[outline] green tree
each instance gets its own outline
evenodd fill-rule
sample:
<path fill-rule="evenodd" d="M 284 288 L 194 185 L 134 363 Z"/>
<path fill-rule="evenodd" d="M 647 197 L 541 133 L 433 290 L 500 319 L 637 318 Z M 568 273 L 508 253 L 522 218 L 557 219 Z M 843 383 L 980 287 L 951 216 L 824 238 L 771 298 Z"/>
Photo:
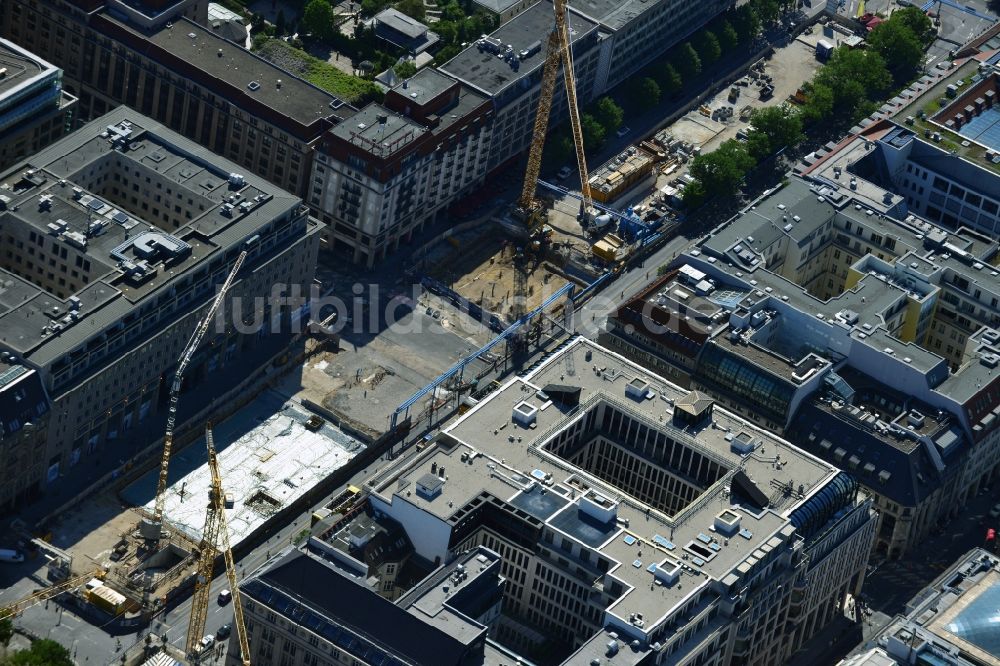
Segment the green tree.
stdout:
<path fill-rule="evenodd" d="M 696 180 L 692 183 L 687 184 L 684 188 L 681 194 L 682 201 L 685 207 L 690 210 L 698 207 L 707 199 L 707 193 L 705 187 L 701 182 Z"/>
<path fill-rule="evenodd" d="M 903 8 L 897 8 L 891 15 L 889 21 L 904 24 L 924 45 L 929 45 L 935 38 L 936 31 L 930 19 L 922 10 L 917 7 L 907 7 Z"/>
<path fill-rule="evenodd" d="M 924 48 L 919 39 L 905 23 L 889 20 L 877 25 L 869 34 L 867 40 L 869 47 L 881 55 L 885 62 L 895 82 L 901 84 L 910 80 L 922 63 L 924 56 Z"/>
<path fill-rule="evenodd" d="M 803 140 L 801 114 L 796 110 L 786 105 L 759 108 L 753 111 L 749 120 L 750 130 L 748 134 L 748 150 L 755 159 L 759 160 L 784 147 L 796 145 Z"/>
<path fill-rule="evenodd" d="M 594 106 L 593 112 L 593 116 L 604 129 L 607 134 L 613 133 L 621 127 L 624 120 L 624 110 L 619 106 L 609 96 L 604 96 L 599 99 Z"/>
<path fill-rule="evenodd" d="M 6 661 L 11 666 L 74 666 L 71 656 L 68 650 L 58 643 L 49 639 L 41 639 L 33 642 L 30 648 L 16 653 Z"/>
<path fill-rule="evenodd" d="M 630 103 L 633 108 L 641 111 L 650 109 L 656 107 L 659 103 L 661 99 L 661 90 L 659 85 L 653 78 L 647 77 L 642 78 L 631 78 L 628 85 L 628 94 Z"/>
<path fill-rule="evenodd" d="M 413 61 L 405 60 L 394 65 L 393 70 L 397 76 L 403 79 L 407 79 L 413 76 L 417 72 L 417 68 Z"/>
<path fill-rule="evenodd" d="M 703 186 L 706 193 L 710 192 L 719 195 L 730 195 L 735 193 L 737 187 L 756 162 L 743 144 L 735 140 L 729 140 L 722 143 L 715 151 L 695 157 L 691 164 L 690 173 Z"/>
<path fill-rule="evenodd" d="M 757 13 L 750 4 L 745 4 L 732 11 L 730 19 L 738 36 L 740 44 L 749 44 L 761 32 L 761 19 Z"/>
<path fill-rule="evenodd" d="M 892 84 L 892 78 L 881 55 L 873 49 L 863 50 L 841 47 L 834 52 L 827 64 L 822 67 L 814 79 L 814 84 L 828 87 L 832 94 L 832 115 L 851 120 L 858 120 L 868 114 L 874 100 L 882 99 Z"/>
<path fill-rule="evenodd" d="M 301 23 L 304 31 L 322 39 L 328 38 L 331 34 L 333 29 L 334 15 L 333 10 L 328 0 L 309 0 L 303 12 Z"/>
<path fill-rule="evenodd" d="M 724 20 L 717 32 L 722 53 L 726 53 L 736 48 L 740 42 L 739 36 L 732 23 L 728 20 Z"/>
<path fill-rule="evenodd" d="M 466 18 L 466 14 L 465 11 L 458 2 L 453 0 L 447 4 L 441 7 L 443 20 L 454 21 L 460 21 Z"/>
<path fill-rule="evenodd" d="M 750 5 L 757 16 L 764 25 L 769 25 L 778 19 L 780 15 L 780 5 L 778 0 L 751 0 Z"/>
<path fill-rule="evenodd" d="M 283 9 L 279 9 L 276 19 L 275 28 L 276 34 L 280 36 L 285 34 L 287 30 L 287 20 L 285 15 Z"/>
<path fill-rule="evenodd" d="M 422 0 L 400 0 L 395 5 L 396 9 L 405 14 L 418 21 L 424 21 L 426 11 Z"/>
<path fill-rule="evenodd" d="M 702 65 L 700 57 L 690 42 L 686 42 L 678 48 L 676 55 L 672 60 L 680 73 L 683 81 L 689 83 L 701 73 L 702 69 Z"/>
<path fill-rule="evenodd" d="M 709 30 L 702 30 L 695 38 L 696 51 L 701 61 L 706 64 L 710 65 L 718 61 L 721 55 L 721 48 L 719 40 L 715 34 Z"/>
<path fill-rule="evenodd" d="M 802 115 L 805 122 L 812 124 L 822 122 L 832 117 L 834 105 L 834 97 L 833 92 L 829 86 L 820 83 L 817 83 L 806 86 L 806 101 L 802 108 Z"/>
<path fill-rule="evenodd" d="M 656 79 L 660 86 L 661 90 L 671 97 L 677 94 L 683 88 L 683 81 L 681 75 L 670 61 L 664 61 L 655 71 Z"/>
<path fill-rule="evenodd" d="M 0 621 L 0 645 L 5 647 L 9 645 L 14 633 L 13 624 L 11 619 L 7 618 Z"/>
<path fill-rule="evenodd" d="M 574 156 L 575 150 L 571 137 L 563 131 L 558 134 L 548 139 L 545 145 L 543 157 L 543 162 L 550 168 L 566 163 Z"/>
<path fill-rule="evenodd" d="M 581 128 L 586 149 L 591 152 L 598 150 L 602 147 L 606 137 L 606 133 L 605 129 L 599 121 L 592 115 L 588 113 L 584 113 L 581 117 Z"/>

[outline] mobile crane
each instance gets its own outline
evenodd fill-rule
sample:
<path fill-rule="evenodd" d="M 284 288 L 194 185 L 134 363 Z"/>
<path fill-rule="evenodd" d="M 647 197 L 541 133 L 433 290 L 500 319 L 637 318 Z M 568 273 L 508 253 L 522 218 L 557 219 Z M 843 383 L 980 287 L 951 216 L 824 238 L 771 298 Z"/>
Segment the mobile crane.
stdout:
<path fill-rule="evenodd" d="M 218 554 L 218 537 L 222 536 L 222 551 L 234 609 L 234 623 L 240 647 L 243 666 L 250 666 L 250 654 L 235 566 L 228 534 L 228 528 L 225 515 L 225 501 L 211 426 L 206 427 L 205 436 L 211 480 L 206 515 L 199 552 L 197 572 L 186 641 L 186 651 L 190 658 L 197 660 L 203 655 L 200 640 L 205 628 L 213 578 L 215 560 Z"/>
<path fill-rule="evenodd" d="M 169 409 L 164 439 L 164 445 L 156 491 L 153 517 L 142 520 L 139 530 L 142 537 L 156 545 L 163 535 L 163 517 L 170 459 L 180 390 L 184 373 L 198 347 L 202 341 L 216 313 L 224 301 L 226 294 L 231 286 L 247 255 L 245 249 L 239 256 L 207 312 L 199 322 L 192 336 L 182 352 L 178 365 L 169 390 Z"/>

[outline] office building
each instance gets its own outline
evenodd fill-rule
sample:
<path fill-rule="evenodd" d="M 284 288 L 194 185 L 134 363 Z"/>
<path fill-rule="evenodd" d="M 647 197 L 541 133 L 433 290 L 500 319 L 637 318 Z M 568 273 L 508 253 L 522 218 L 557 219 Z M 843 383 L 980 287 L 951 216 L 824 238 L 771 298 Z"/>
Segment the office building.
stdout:
<path fill-rule="evenodd" d="M 486 166 L 489 171 L 520 155 L 530 144 L 539 97 L 546 39 L 554 23 L 553 6 L 548 0 L 543 0 L 527 8 L 488 36 L 478 39 L 455 57 L 438 68 L 441 72 L 461 82 L 490 100 L 493 107 L 493 124 L 492 141 Z M 567 20 L 574 26 L 570 33 L 579 104 L 584 105 L 593 99 L 600 58 L 600 31 L 597 23 L 581 14 L 573 6 L 567 9 Z M 555 89 L 550 127 L 554 127 L 566 114 L 565 87 L 560 72 Z"/>
<path fill-rule="evenodd" d="M 255 176 L 241 174 L 238 166 L 136 112 L 122 106 L 0 174 L 0 268 L 5 286 L 0 313 L 0 348 L 12 364 L 36 371 L 51 404 L 45 447 L 31 453 L 44 464 L 43 486 L 51 486 L 81 462 L 93 463 L 110 445 L 126 459 L 161 436 L 171 377 L 199 319 L 242 250 L 249 254 L 230 292 L 238 328 L 227 318 L 209 332 L 205 346 L 196 352 L 184 378 L 184 392 L 208 388 L 210 395 L 187 406 L 192 413 L 221 408 L 233 385 L 255 370 L 253 358 L 264 364 L 287 346 L 290 323 L 302 303 L 274 301 L 274 285 L 283 286 L 282 296 L 297 296 L 311 284 L 319 241 L 319 224 L 310 218 L 300 199 Z"/>
<path fill-rule="evenodd" d="M 326 134 L 315 160 L 309 204 L 327 224 L 325 238 L 327 247 L 351 255 L 354 261 L 370 266 L 398 248 L 438 218 L 448 205 L 484 183 L 493 125 L 493 112 L 487 98 L 434 69 L 424 69 L 389 91 L 382 104 L 370 104 Z"/>
<path fill-rule="evenodd" d="M 309 547 L 301 551 L 288 548 L 240 584 L 250 645 L 250 659 L 255 663 L 319 666 L 370 664 L 397 664 L 401 666 L 473 666 L 485 664 L 517 663 L 515 658 L 487 638 L 498 616 L 505 583 L 497 554 L 481 547 L 474 549 L 449 564 L 438 567 L 394 603 L 376 593 L 365 576 L 338 555 L 341 551 Z M 240 666 L 239 645 L 234 634 L 230 641 L 227 664 Z"/>
<path fill-rule="evenodd" d="M 184 135 L 222 157 L 296 195 L 303 196 L 310 178 L 313 150 L 325 131 L 354 112 L 351 107 L 332 95 L 275 66 L 207 28 L 208 1 L 200 0 L 129 2 L 122 0 L 11 0 L 0 7 L 0 34 L 63 68 L 66 87 L 79 98 L 79 116 L 89 120 L 124 104 Z"/>
<path fill-rule="evenodd" d="M 36 370 L 15 362 L 7 352 L 0 352 L 0 480 L 0 514 L 7 513 L 22 503 L 33 499 L 42 487 L 46 474 L 45 458 L 37 453 L 46 449 L 47 426 L 50 408 L 49 400 Z"/>
<path fill-rule="evenodd" d="M 502 608 L 489 639 L 524 657 L 575 666 L 603 663 L 779 664 L 838 613 L 847 595 L 859 591 L 876 525 L 870 502 L 852 477 L 720 408 L 707 396 L 689 393 L 588 340 L 578 339 L 523 378 L 511 379 L 448 427 L 419 454 L 384 468 L 367 485 L 370 513 L 402 525 L 413 551 L 409 559 L 448 567 L 484 546 L 500 556 L 500 573 L 505 580 Z M 322 534 L 310 540 L 310 548 L 360 577 L 372 575 L 370 566 Z M 257 595 L 253 612 L 258 618 L 283 607 L 281 598 Z M 393 635 L 390 622 L 373 637 Z M 349 526 L 339 526 L 332 532 L 350 536 Z M 380 581 L 376 576 L 366 588 L 373 594 Z"/>
<path fill-rule="evenodd" d="M 1000 666 L 1000 644 L 995 629 L 997 598 L 1000 593 L 1000 562 L 995 554 L 977 547 L 964 555 L 906 604 L 904 613 L 898 615 L 857 653 L 840 662 L 842 666 Z"/>
<path fill-rule="evenodd" d="M 48 145 L 73 129 L 75 122 L 74 115 L 77 99 L 62 89 L 62 73 L 60 69 L 11 42 L 0 38 L 0 170 Z"/>

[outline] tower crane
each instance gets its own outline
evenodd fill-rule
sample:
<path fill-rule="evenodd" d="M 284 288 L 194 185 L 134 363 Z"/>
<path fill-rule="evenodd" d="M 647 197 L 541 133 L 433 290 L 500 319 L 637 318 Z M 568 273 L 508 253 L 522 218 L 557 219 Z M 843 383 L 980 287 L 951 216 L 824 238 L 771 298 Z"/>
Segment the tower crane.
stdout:
<path fill-rule="evenodd" d="M 544 206 L 534 195 L 540 173 L 542 156 L 552 107 L 557 75 L 562 64 L 567 104 L 581 182 L 582 199 L 581 208 L 584 219 L 592 212 L 592 199 L 585 156 L 581 123 L 577 101 L 575 77 L 567 18 L 567 0 L 553 0 L 554 26 L 547 39 L 538 106 L 536 113 L 524 182 L 514 215 L 523 223 L 531 244 L 539 249 L 546 239 L 543 226 L 547 216 Z M 516 249 L 514 259 L 513 319 L 517 322 L 525 315 L 527 294 L 526 254 Z M 526 341 L 523 335 L 516 335 L 510 340 L 512 355 L 519 355 L 526 349 Z"/>
<path fill-rule="evenodd" d="M 193 334 L 181 354 L 178 365 L 169 390 L 169 409 L 164 439 L 164 444 L 155 499 L 153 516 L 142 521 L 140 525 L 140 535 L 149 541 L 158 542 L 162 535 L 162 526 L 169 465 L 180 390 L 184 373 L 194 354 L 201 342 L 243 263 L 247 255 L 245 249 L 239 256 L 207 312 L 199 322 Z"/>
<path fill-rule="evenodd" d="M 240 647 L 243 666 L 250 666 L 250 654 L 234 561 L 229 540 L 221 475 L 219 471 L 211 424 L 206 427 L 205 436 L 211 482 L 198 562 L 197 574 L 186 641 L 186 652 L 192 658 L 197 659 L 201 654 L 200 640 L 206 623 L 215 563 L 218 552 L 217 544 L 220 533 L 222 538 L 222 551 L 234 609 L 234 622 Z"/>
<path fill-rule="evenodd" d="M 555 23 L 547 41 L 539 101 L 534 124 L 525 178 L 517 205 L 516 214 L 524 223 L 530 235 L 537 232 L 545 220 L 545 211 L 535 196 L 535 190 L 540 172 L 542 155 L 551 111 L 559 65 L 563 64 L 567 103 L 581 184 L 583 214 L 588 216 L 592 207 L 592 197 L 589 185 L 589 176 L 585 157 L 582 131 L 576 93 L 575 77 L 567 19 L 567 0 L 553 0 Z"/>

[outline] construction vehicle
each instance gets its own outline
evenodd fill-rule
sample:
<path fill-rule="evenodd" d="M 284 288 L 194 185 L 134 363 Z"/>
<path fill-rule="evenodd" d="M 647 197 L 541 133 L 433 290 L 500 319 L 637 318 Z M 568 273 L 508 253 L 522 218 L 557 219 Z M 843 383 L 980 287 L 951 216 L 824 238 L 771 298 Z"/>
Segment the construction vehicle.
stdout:
<path fill-rule="evenodd" d="M 515 209 L 515 216 L 522 222 L 530 237 L 542 228 L 547 218 L 545 207 L 534 195 L 540 173 L 542 157 L 553 100 L 557 75 L 561 64 L 563 68 L 567 102 L 582 191 L 581 214 L 585 221 L 591 210 L 591 196 L 588 171 L 585 158 L 582 131 L 576 93 L 575 77 L 567 19 L 567 0 L 553 0 L 554 26 L 547 39 L 539 100 L 528 157 L 528 164 L 521 193 Z"/>
<path fill-rule="evenodd" d="M 234 622 L 240 647 L 242 664 L 250 666 L 250 654 L 234 560 L 232 554 L 225 514 L 225 495 L 219 470 L 211 425 L 206 426 L 205 436 L 211 480 L 205 521 L 199 551 L 196 577 L 186 643 L 186 650 L 189 657 L 197 662 L 206 651 L 202 641 L 210 600 L 215 561 L 218 554 L 218 537 L 222 536 L 222 550 L 234 611 Z"/>
<path fill-rule="evenodd" d="M 163 517 L 168 474 L 179 395 L 184 373 L 196 350 L 199 346 L 243 263 L 247 255 L 245 249 L 239 256 L 207 312 L 199 322 L 192 336 L 182 352 L 179 363 L 169 390 L 169 410 L 164 439 L 164 444 L 155 499 L 153 516 L 142 520 L 139 527 L 140 535 L 155 547 L 163 535 Z"/>
<path fill-rule="evenodd" d="M 31 607 L 49 600 L 63 593 L 83 586 L 93 579 L 103 579 L 105 572 L 101 569 L 81 576 L 73 577 L 37 591 L 32 594 L 6 606 L 0 607 L 0 620 L 11 618 Z"/>

